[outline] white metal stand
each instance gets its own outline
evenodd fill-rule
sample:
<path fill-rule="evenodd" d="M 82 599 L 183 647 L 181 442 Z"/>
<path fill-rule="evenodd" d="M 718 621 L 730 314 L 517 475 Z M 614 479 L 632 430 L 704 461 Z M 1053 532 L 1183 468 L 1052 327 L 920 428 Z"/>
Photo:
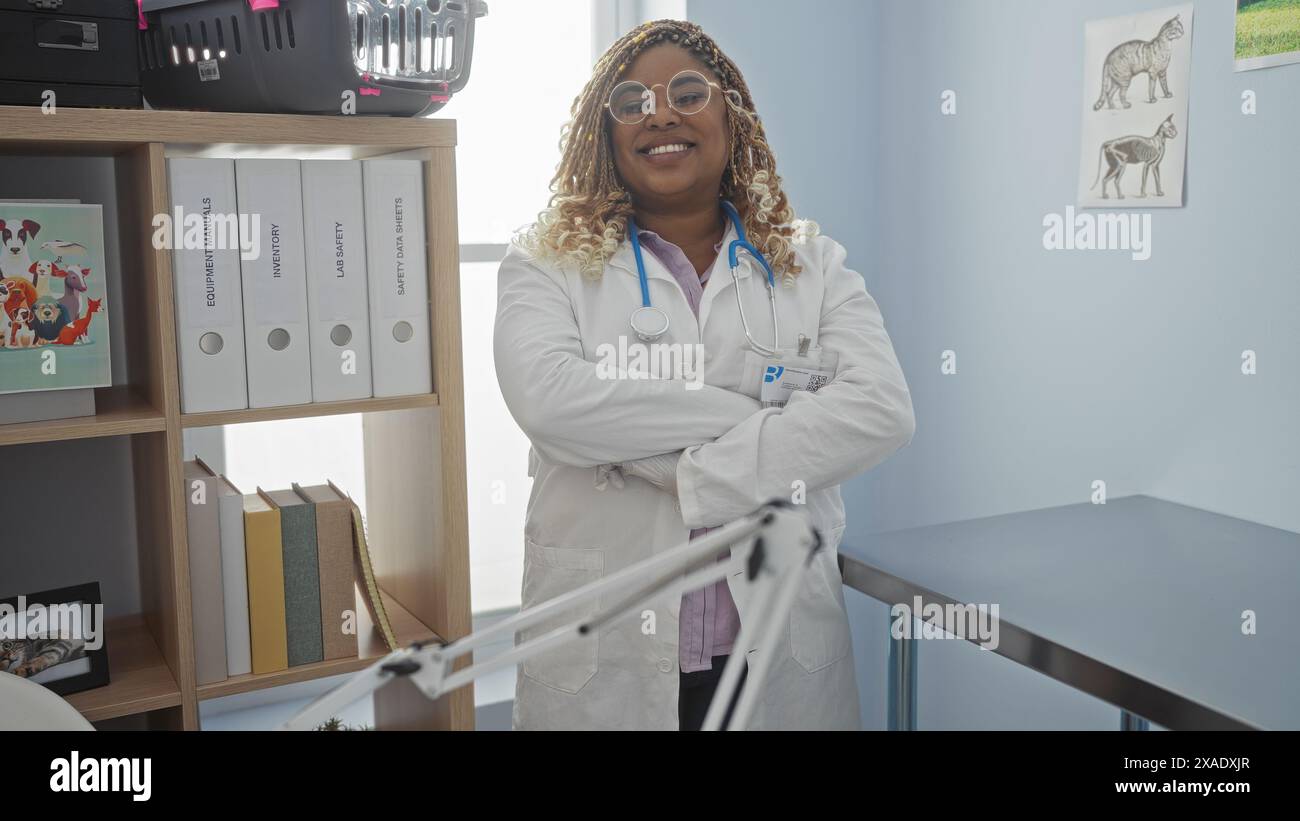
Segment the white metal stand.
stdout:
<path fill-rule="evenodd" d="M 590 640 L 602 627 L 626 614 L 638 612 L 661 596 L 676 597 L 741 572 L 749 591 L 748 614 L 735 643 L 736 648 L 755 648 L 749 659 L 751 667 L 727 729 L 746 729 L 758 702 L 758 695 L 785 633 L 784 626 L 805 571 L 822 541 L 803 515 L 784 502 L 775 502 L 722 528 L 523 611 L 490 627 L 448 644 L 417 644 L 392 652 L 309 705 L 279 728 L 289 730 L 312 730 L 350 704 L 401 677 L 409 678 L 429 699 L 435 699 L 482 676 L 574 641 Z M 454 663 L 479 647 L 551 619 L 598 598 L 615 603 L 520 644 L 485 661 L 453 671 Z M 726 710 L 738 689 L 747 653 L 731 653 L 704 721 L 703 730 L 721 730 Z M 730 560 L 720 562 L 715 559 L 726 548 L 731 548 Z"/>

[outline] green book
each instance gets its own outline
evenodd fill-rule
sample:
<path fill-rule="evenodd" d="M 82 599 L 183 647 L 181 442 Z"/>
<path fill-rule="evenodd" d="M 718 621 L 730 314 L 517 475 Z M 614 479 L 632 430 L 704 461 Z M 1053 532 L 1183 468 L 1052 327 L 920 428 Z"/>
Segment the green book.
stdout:
<path fill-rule="evenodd" d="M 323 661 L 323 647 L 319 569 L 316 524 L 316 505 L 303 499 L 291 489 L 262 493 L 280 511 L 284 574 L 286 631 L 288 662 L 290 667 Z"/>

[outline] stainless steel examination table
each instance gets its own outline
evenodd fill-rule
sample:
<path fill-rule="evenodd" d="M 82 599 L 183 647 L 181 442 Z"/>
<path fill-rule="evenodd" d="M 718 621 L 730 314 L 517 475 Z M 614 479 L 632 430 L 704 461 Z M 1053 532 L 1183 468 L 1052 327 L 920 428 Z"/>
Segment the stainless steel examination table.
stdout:
<path fill-rule="evenodd" d="M 1172 729 L 1300 729 L 1300 534 L 1144 496 L 1129 496 L 1098 505 L 1085 503 L 879 534 L 867 546 L 842 548 L 840 558 L 845 584 L 887 604 L 912 603 L 917 595 L 927 604 L 998 604 L 1000 643 L 994 652 L 1121 709 L 1120 727 L 1145 730 L 1148 721 Z M 916 728 L 916 657 L 925 640 L 891 637 L 889 667 L 889 728 Z M 1243 611 L 1254 611 L 1256 634 L 1243 635 Z"/>

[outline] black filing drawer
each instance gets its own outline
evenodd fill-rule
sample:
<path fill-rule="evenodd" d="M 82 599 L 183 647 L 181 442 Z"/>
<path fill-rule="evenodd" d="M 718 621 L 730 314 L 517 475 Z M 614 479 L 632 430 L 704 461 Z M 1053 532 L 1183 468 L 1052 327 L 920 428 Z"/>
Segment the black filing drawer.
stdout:
<path fill-rule="evenodd" d="M 58 105 L 87 106 L 140 107 L 137 12 L 135 0 L 0 0 L 0 104 L 41 105 L 46 91 L 54 91 Z"/>

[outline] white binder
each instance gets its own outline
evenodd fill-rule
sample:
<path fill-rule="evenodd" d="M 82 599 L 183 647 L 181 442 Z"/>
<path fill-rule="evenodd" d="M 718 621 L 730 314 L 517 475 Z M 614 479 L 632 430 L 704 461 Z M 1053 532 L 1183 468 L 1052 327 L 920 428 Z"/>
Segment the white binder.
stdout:
<path fill-rule="evenodd" d="M 249 406 L 255 408 L 310 403 L 312 399 L 303 227 L 302 192 L 300 162 L 296 160 L 260 159 L 236 161 L 236 183 L 240 216 L 256 227 L 261 245 L 255 259 L 241 259 Z"/>
<path fill-rule="evenodd" d="M 302 162 L 302 188 L 306 245 L 307 289 L 310 325 L 312 396 L 318 402 L 372 397 L 371 347 L 366 266 L 366 250 L 361 165 L 359 161 L 310 160 Z"/>
<path fill-rule="evenodd" d="M 432 392 L 429 307 L 422 161 L 416 160 L 364 160 L 365 209 L 374 395 L 378 397 L 399 396 Z"/>
<path fill-rule="evenodd" d="M 248 408 L 234 164 L 232 160 L 178 158 L 167 161 L 173 218 L 182 222 L 174 231 L 188 241 L 176 244 L 173 253 L 175 303 L 182 411 L 188 413 Z M 185 247 L 196 233 L 186 224 L 189 217 L 200 228 L 198 247 Z"/>

